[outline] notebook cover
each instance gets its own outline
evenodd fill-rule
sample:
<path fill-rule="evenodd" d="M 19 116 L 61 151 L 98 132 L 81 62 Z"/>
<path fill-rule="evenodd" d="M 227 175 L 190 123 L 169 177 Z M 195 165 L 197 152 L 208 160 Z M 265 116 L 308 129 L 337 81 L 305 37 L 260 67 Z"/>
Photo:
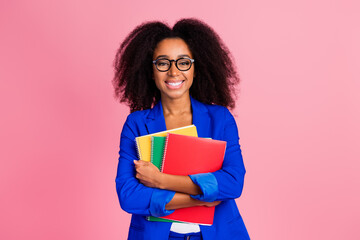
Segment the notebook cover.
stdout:
<path fill-rule="evenodd" d="M 151 139 L 151 161 L 161 172 L 163 156 L 166 138 L 167 137 L 157 136 L 152 136 Z"/>
<path fill-rule="evenodd" d="M 158 136 L 151 136 L 151 161 L 160 171 L 161 169 L 161 168 L 163 157 L 164 149 L 165 145 L 166 137 Z M 148 215 L 147 220 L 151 221 L 170 222 L 177 222 L 175 221 L 166 219 L 150 216 L 149 217 Z"/>
<path fill-rule="evenodd" d="M 190 136 L 194 136 L 197 137 L 197 131 L 195 125 L 190 125 L 183 127 L 169 130 L 151 134 L 138 137 L 135 138 L 138 154 L 139 159 L 146 161 L 151 161 L 151 136 L 162 136 L 166 137 L 168 132 Z"/>
<path fill-rule="evenodd" d="M 226 142 L 224 141 L 187 136 L 170 133 L 168 132 L 165 146 L 162 167 L 162 172 L 175 175 L 188 175 L 200 173 L 214 172 L 221 169 L 226 149 Z M 172 214 L 160 218 L 186 222 L 208 225 L 212 225 L 213 221 L 215 207 L 196 206 L 196 207 L 183 208 L 175 210 Z"/>

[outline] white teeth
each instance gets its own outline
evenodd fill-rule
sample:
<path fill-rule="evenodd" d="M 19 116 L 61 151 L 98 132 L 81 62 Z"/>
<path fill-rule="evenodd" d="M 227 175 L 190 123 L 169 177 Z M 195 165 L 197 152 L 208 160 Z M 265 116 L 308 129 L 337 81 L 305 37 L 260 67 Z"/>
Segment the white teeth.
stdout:
<path fill-rule="evenodd" d="M 179 82 L 169 82 L 168 84 L 172 86 L 178 86 L 183 82 L 181 81 Z"/>

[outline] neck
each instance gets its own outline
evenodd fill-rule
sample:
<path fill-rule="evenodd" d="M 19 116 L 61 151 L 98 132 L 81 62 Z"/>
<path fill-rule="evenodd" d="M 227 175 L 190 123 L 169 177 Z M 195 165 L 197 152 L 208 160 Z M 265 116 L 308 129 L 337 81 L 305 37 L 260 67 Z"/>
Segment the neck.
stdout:
<path fill-rule="evenodd" d="M 184 113 L 191 113 L 191 103 L 190 96 L 188 95 L 183 98 L 179 99 L 177 99 L 161 98 L 161 101 L 163 109 L 164 115 L 180 115 Z"/>

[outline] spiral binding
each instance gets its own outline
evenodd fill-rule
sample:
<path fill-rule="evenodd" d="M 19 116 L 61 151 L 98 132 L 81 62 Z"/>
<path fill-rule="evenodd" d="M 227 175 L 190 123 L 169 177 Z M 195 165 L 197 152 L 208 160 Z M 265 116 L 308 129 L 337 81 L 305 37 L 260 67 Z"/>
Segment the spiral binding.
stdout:
<path fill-rule="evenodd" d="M 163 172 L 163 168 L 165 160 L 167 148 L 169 138 L 171 134 L 169 133 L 167 133 L 166 141 L 164 147 L 163 159 L 161 165 L 161 172 Z"/>
<path fill-rule="evenodd" d="M 151 136 L 151 157 L 150 158 L 152 163 L 153 163 L 154 149 L 154 136 Z"/>
<path fill-rule="evenodd" d="M 135 142 L 137 153 L 139 160 L 141 160 L 142 159 L 141 154 L 141 152 L 139 148 L 138 140 L 136 137 L 134 141 L 135 141 Z"/>

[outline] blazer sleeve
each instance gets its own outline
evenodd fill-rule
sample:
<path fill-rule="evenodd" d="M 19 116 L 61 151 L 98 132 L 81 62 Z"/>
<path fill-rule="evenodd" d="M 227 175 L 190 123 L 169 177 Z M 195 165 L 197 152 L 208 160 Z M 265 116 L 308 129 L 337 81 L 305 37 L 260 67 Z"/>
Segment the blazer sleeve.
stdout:
<path fill-rule="evenodd" d="M 228 200 L 240 197 L 242 192 L 244 183 L 245 169 L 239 142 L 238 129 L 234 118 L 230 112 L 226 108 L 224 120 L 223 138 L 227 143 L 226 151 L 222 167 L 220 170 L 211 173 L 207 173 L 190 175 L 190 177 L 195 184 L 199 185 L 202 191 L 202 194 L 196 195 L 192 195 L 193 198 L 207 202 Z"/>
<path fill-rule="evenodd" d="M 117 192 L 121 208 L 128 213 L 150 216 L 149 215 L 157 217 L 164 216 L 171 214 L 175 210 L 166 210 L 165 206 L 174 196 L 175 192 L 171 191 L 147 187 L 138 181 L 135 176 L 135 168 L 133 160 L 138 159 L 137 154 L 135 140 L 136 135 L 133 130 L 136 129 L 136 124 L 129 116 L 129 115 L 123 127 L 120 140 L 119 162 L 118 163 L 116 179 L 115 178 Z"/>

